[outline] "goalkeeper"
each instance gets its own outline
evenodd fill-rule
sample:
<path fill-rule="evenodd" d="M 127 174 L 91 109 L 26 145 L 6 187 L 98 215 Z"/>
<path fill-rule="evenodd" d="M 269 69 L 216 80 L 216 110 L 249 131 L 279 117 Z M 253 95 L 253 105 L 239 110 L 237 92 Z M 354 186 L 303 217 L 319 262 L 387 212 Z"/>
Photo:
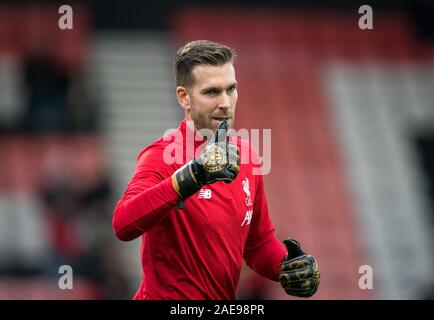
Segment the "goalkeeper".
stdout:
<path fill-rule="evenodd" d="M 274 227 L 270 219 L 262 176 L 253 174 L 257 161 L 240 161 L 240 155 L 256 155 L 248 142 L 226 133 L 234 124 L 234 114 L 238 97 L 234 66 L 234 53 L 232 49 L 222 44 L 204 40 L 190 42 L 178 50 L 175 61 L 176 96 L 185 113 L 185 118 L 174 132 L 161 138 L 146 148 L 139 154 L 136 169 L 123 195 L 116 205 L 113 216 L 113 228 L 118 238 L 127 241 L 142 237 L 141 256 L 143 279 L 134 299 L 234 299 L 244 259 L 248 265 L 259 274 L 274 281 L 279 281 L 288 294 L 301 297 L 311 297 L 319 286 L 319 271 L 315 258 L 304 253 L 296 240 L 286 239 L 283 244 L 274 237 Z M 178 161 L 171 161 L 173 154 Z"/>

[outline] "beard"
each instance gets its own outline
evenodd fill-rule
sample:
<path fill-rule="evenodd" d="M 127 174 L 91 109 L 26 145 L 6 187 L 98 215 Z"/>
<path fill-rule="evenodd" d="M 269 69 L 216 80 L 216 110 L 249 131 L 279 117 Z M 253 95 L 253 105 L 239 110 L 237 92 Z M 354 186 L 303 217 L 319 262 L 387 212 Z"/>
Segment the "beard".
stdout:
<path fill-rule="evenodd" d="M 220 114 L 214 115 L 209 115 L 190 113 L 190 117 L 193 122 L 194 122 L 195 128 L 197 130 L 206 129 L 214 131 L 212 132 L 216 131 L 221 122 L 225 120 L 226 119 L 228 123 L 228 128 L 232 128 L 233 126 L 234 117 L 232 113 Z"/>
<path fill-rule="evenodd" d="M 218 117 L 214 118 L 214 117 L 204 119 L 200 119 L 197 123 L 195 122 L 197 121 L 193 120 L 197 129 L 207 129 L 212 130 L 214 133 L 220 125 L 224 120 L 227 120 L 228 126 L 229 129 L 233 127 L 233 118 L 230 116 L 226 116 L 222 117 Z"/>

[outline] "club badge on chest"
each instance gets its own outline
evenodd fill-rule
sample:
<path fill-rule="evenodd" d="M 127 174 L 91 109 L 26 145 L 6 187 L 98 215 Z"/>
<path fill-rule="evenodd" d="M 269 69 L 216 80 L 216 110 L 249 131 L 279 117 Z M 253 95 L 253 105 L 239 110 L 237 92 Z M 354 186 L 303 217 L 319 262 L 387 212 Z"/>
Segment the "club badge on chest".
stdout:
<path fill-rule="evenodd" d="M 245 202 L 248 207 L 252 206 L 251 193 L 250 191 L 249 180 L 246 176 L 242 183 L 243 190 L 246 194 Z"/>
<path fill-rule="evenodd" d="M 246 195 L 245 202 L 248 209 L 245 214 L 244 220 L 242 221 L 241 226 L 241 227 L 245 225 L 250 225 L 253 215 L 253 210 L 251 209 L 252 205 L 251 193 L 250 190 L 249 180 L 247 177 L 242 180 L 242 188 Z"/>

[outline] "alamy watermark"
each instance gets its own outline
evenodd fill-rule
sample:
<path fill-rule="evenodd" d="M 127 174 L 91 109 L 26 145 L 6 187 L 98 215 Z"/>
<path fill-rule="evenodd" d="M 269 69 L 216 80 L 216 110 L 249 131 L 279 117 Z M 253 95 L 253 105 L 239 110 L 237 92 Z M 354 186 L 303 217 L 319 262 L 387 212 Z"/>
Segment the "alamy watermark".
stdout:
<path fill-rule="evenodd" d="M 62 30 L 72 30 L 73 28 L 73 10 L 71 6 L 69 5 L 63 5 L 59 7 L 58 12 L 60 14 L 62 14 L 59 19 L 58 22 L 58 27 Z"/>
<path fill-rule="evenodd" d="M 59 267 L 58 273 L 63 275 L 59 278 L 58 283 L 59 289 L 64 290 L 73 290 L 73 270 L 71 266 L 69 265 L 63 265 Z"/>
<path fill-rule="evenodd" d="M 359 267 L 358 273 L 363 275 L 359 278 L 358 285 L 361 290 L 371 289 L 370 290 L 374 289 L 373 288 L 373 268 L 369 265 L 363 265 Z"/>
<path fill-rule="evenodd" d="M 271 170 L 271 129 L 249 129 L 242 128 L 238 130 L 232 129 L 228 129 L 227 136 L 230 143 L 236 144 L 237 136 L 252 146 L 249 148 L 242 143 L 239 150 L 240 164 L 253 164 L 252 175 L 267 175 Z M 215 132 L 209 129 L 201 129 L 194 132 L 191 130 L 186 129 L 186 136 L 184 141 L 183 133 L 174 129 L 167 129 L 163 136 L 163 141 L 170 142 L 164 150 L 163 157 L 164 162 L 169 165 L 176 163 L 181 165 L 195 158 L 199 158 L 201 154 L 210 141 L 215 141 Z M 194 127 L 193 121 L 187 121 L 187 127 Z M 196 142 L 203 142 L 199 145 L 195 151 Z M 220 138 L 221 143 L 224 143 Z M 185 140 L 185 147 L 183 144 Z"/>
<path fill-rule="evenodd" d="M 372 30 L 373 28 L 373 10 L 371 6 L 367 5 L 362 5 L 361 7 L 360 5 L 358 12 L 359 14 L 363 14 L 359 19 L 358 24 L 359 28 L 363 30 L 368 30 L 366 29 Z"/>

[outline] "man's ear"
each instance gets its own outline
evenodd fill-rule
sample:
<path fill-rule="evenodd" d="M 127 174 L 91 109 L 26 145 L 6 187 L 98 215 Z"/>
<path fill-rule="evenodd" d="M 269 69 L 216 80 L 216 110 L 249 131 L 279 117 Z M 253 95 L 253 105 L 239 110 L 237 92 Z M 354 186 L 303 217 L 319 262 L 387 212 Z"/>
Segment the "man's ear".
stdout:
<path fill-rule="evenodd" d="M 186 87 L 181 86 L 177 86 L 176 91 L 176 93 L 177 99 L 182 108 L 187 112 L 190 110 L 191 100 L 189 92 Z"/>

